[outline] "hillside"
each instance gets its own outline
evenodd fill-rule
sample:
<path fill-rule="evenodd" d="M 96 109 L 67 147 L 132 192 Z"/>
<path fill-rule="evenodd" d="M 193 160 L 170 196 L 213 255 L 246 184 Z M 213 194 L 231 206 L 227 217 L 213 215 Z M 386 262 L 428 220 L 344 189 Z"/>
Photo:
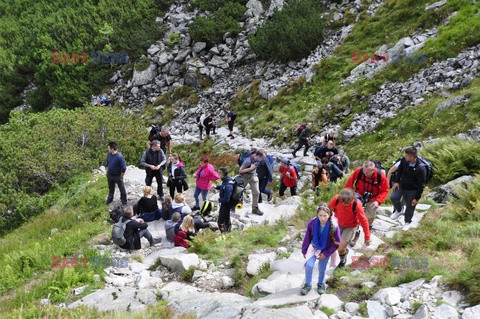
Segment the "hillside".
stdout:
<path fill-rule="evenodd" d="M 2 69 L 0 88 L 5 93 L 0 103 L 3 124 L 0 128 L 0 233 L 3 245 L 0 249 L 0 312 L 4 318 L 319 318 L 339 319 L 480 318 L 480 254 L 477 246 L 480 233 L 480 163 L 480 2 L 468 0 L 361 0 L 351 1 L 275 0 L 163 1 L 142 1 L 122 20 L 113 19 L 126 3 L 101 1 L 97 5 L 86 1 L 50 14 L 49 19 L 61 24 L 83 10 L 90 15 L 98 35 L 91 39 L 85 34 L 73 45 L 67 38 L 38 38 L 22 62 L 12 56 L 24 49 L 27 41 L 0 50 L 8 65 Z M 319 202 L 327 202 L 342 189 L 348 176 L 315 195 L 310 188 L 313 156 L 295 158 L 302 168 L 298 197 L 278 198 L 278 174 L 270 185 L 275 193 L 274 201 L 260 204 L 265 216 L 248 215 L 252 203 L 249 190 L 244 208 L 232 214 L 233 232 L 224 235 L 210 230 L 198 235 L 189 250 L 170 247 L 165 241 L 164 221 L 148 223 L 153 234 L 163 238 L 163 244 L 131 253 L 112 244 L 106 203 L 107 186 L 104 169 L 107 141 L 116 140 L 129 165 L 125 179 L 130 204 L 140 198 L 145 172 L 137 167 L 150 124 L 167 124 L 171 129 L 175 152 L 179 152 L 191 177 L 203 153 L 235 155 L 251 147 L 263 148 L 277 159 L 291 157 L 297 125 L 313 121 L 314 146 L 330 127 L 337 131 L 339 148 L 345 149 L 354 167 L 371 158 L 380 159 L 387 170 L 406 146 L 414 145 L 434 164 L 435 174 L 422 197 L 409 232 L 402 231 L 403 221 L 390 219 L 391 205 L 388 199 L 373 225 L 371 246 L 364 246 L 363 236 L 350 252 L 346 269 L 327 271 L 327 293 L 320 296 L 313 290 L 305 296 L 298 294 L 304 281 L 303 258 L 300 250 L 306 226 Z M 70 50 L 104 47 L 110 40 L 113 50 L 127 50 L 132 59 L 126 66 L 108 65 L 95 69 L 34 64 L 50 42 Z M 128 267 L 53 269 L 53 256 L 85 258 L 128 258 Z M 9 8 L 0 5 L 6 28 L 0 31 L 0 42 L 6 42 L 9 32 L 26 32 L 20 22 L 13 22 L 27 2 Z M 199 142 L 196 116 L 204 111 L 215 112 L 218 123 L 217 135 Z M 230 105 L 237 114 L 235 140 L 228 139 L 223 110 Z M 92 106 L 83 102 L 102 92 L 111 96 L 113 107 Z M 355 267 L 355 257 L 387 262 L 386 268 Z M 79 81 L 76 86 L 51 88 L 58 80 L 73 77 Z M 188 178 L 187 203 L 192 207 L 194 178 Z M 22 94 L 27 94 L 21 110 L 10 112 Z M 410 267 L 414 261 L 426 260 L 426 267 Z M 114 24 L 115 36 L 108 38 L 108 24 Z M 236 163 L 225 163 L 234 173 L 239 172 Z M 218 211 L 206 220 L 215 225 Z M 28 83 L 39 87 L 28 95 Z M 394 264 L 393 260 L 407 260 L 407 265 Z M 37 17 L 31 10 L 22 19 Z M 218 192 L 208 197 L 218 202 Z M 15 76 L 25 73 L 20 82 Z"/>

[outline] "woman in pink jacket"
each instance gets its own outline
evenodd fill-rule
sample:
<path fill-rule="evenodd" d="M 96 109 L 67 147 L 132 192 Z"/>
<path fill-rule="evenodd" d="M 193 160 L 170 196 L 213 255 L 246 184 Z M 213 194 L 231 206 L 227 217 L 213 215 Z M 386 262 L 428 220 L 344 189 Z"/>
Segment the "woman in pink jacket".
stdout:
<path fill-rule="evenodd" d="M 196 180 L 196 186 L 194 194 L 195 201 L 195 205 L 191 210 L 200 210 L 200 205 L 199 196 L 201 193 L 203 201 L 207 200 L 208 192 L 211 186 L 211 181 L 218 180 L 219 176 L 212 165 L 209 162 L 208 158 L 202 158 L 199 166 L 194 176 Z"/>

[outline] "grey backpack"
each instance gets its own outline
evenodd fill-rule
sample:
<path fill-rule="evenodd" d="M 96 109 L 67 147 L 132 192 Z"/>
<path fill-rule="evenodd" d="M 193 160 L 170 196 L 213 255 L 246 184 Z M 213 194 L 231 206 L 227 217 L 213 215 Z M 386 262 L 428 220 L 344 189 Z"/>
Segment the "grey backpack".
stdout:
<path fill-rule="evenodd" d="M 112 235 L 111 233 L 112 240 L 116 245 L 121 246 L 125 244 L 126 242 L 126 238 L 125 240 L 124 233 L 126 228 L 126 224 L 132 220 L 129 220 L 123 221 L 123 218 L 120 218 L 114 225 L 112 231 Z"/>

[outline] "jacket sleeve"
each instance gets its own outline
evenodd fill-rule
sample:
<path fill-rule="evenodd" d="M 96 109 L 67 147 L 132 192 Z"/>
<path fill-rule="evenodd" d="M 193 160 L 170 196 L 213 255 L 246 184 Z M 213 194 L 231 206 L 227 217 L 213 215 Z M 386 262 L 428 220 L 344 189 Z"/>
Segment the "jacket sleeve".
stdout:
<path fill-rule="evenodd" d="M 273 181 L 273 168 L 268 159 L 265 159 L 264 161 L 267 168 L 268 176 L 268 181 L 271 182 Z"/>
<path fill-rule="evenodd" d="M 181 166 L 180 169 L 180 175 L 175 178 L 177 179 L 186 179 L 187 177 L 187 176 L 184 166 Z"/>
<path fill-rule="evenodd" d="M 355 199 L 356 202 L 357 200 L 356 209 L 356 213 L 357 219 L 360 223 L 364 232 L 365 236 L 365 240 L 370 240 L 370 232 L 368 220 L 363 209 L 362 204 L 359 200 Z"/>
<path fill-rule="evenodd" d="M 212 181 L 213 180 L 218 180 L 220 177 L 216 171 L 215 171 L 213 167 L 210 167 L 209 171 L 208 169 L 208 179 Z"/>
<path fill-rule="evenodd" d="M 129 222 L 130 226 L 131 227 L 137 229 L 144 229 L 148 227 L 148 224 L 145 222 L 141 223 L 136 221 L 136 220 L 133 219 Z"/>
<path fill-rule="evenodd" d="M 292 166 L 290 170 L 291 178 L 292 179 L 296 180 L 298 178 L 297 174 L 296 169 Z"/>
<path fill-rule="evenodd" d="M 121 172 L 124 173 L 125 173 L 126 169 L 126 161 L 124 157 L 122 155 L 121 157 Z"/>
<path fill-rule="evenodd" d="M 354 182 L 358 177 L 359 172 L 361 168 L 357 168 L 349 178 L 346 183 L 344 187 L 345 188 L 350 188 L 354 189 Z"/>
<path fill-rule="evenodd" d="M 306 254 L 309 246 L 311 242 L 312 238 L 313 228 L 313 220 L 314 219 L 310 220 L 307 226 L 306 234 L 305 235 L 302 246 L 302 254 Z"/>
<path fill-rule="evenodd" d="M 306 135 L 306 129 L 303 129 L 299 136 L 299 139 L 306 140 L 307 136 Z"/>
<path fill-rule="evenodd" d="M 161 163 L 158 165 L 162 166 L 166 163 L 167 159 L 165 155 L 165 154 L 161 148 L 160 151 L 160 156 L 162 159 Z"/>
<path fill-rule="evenodd" d="M 424 165 L 420 165 L 418 170 L 417 168 L 415 172 L 416 174 L 416 179 L 417 191 L 415 197 L 415 199 L 418 201 L 420 199 L 425 187 L 426 183 L 426 169 Z"/>
<path fill-rule="evenodd" d="M 146 154 L 148 150 L 146 151 L 142 154 L 141 162 L 140 160 L 140 166 L 147 167 L 148 167 L 149 164 L 146 163 Z"/>
<path fill-rule="evenodd" d="M 395 183 L 399 183 L 401 179 L 402 173 L 403 175 L 404 165 L 404 158 L 402 158 L 399 165 L 397 172 L 397 174 L 395 174 L 395 178 L 394 181 Z"/>
<path fill-rule="evenodd" d="M 329 203 L 329 206 L 333 213 L 334 209 L 335 210 L 337 198 L 338 198 L 338 195 L 335 195 L 331 200 Z"/>
<path fill-rule="evenodd" d="M 344 156 L 344 166 L 345 168 L 349 168 L 350 167 L 350 163 L 349 159 L 345 154 Z"/>
<path fill-rule="evenodd" d="M 381 172 L 381 181 L 379 187 L 379 192 L 378 196 L 374 197 L 373 199 L 377 201 L 379 204 L 380 205 L 385 201 L 388 195 L 389 191 L 389 185 L 388 181 L 384 172 Z"/>

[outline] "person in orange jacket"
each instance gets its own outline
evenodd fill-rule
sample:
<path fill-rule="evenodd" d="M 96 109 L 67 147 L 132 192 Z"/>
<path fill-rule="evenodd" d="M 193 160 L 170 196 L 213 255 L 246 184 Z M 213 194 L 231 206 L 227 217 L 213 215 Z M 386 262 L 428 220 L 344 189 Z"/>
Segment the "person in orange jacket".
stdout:
<path fill-rule="evenodd" d="M 336 267 L 341 268 L 345 267 L 347 255 L 349 251 L 347 247 L 348 243 L 352 240 L 359 224 L 362 226 L 365 236 L 365 244 L 367 247 L 370 243 L 370 231 L 368 225 L 368 221 L 360 201 L 355 198 L 354 191 L 349 188 L 345 188 L 337 195 L 335 195 L 329 203 L 329 206 L 338 220 L 338 224 L 341 232 L 341 241 L 338 250 L 340 258 L 340 264 Z"/>

